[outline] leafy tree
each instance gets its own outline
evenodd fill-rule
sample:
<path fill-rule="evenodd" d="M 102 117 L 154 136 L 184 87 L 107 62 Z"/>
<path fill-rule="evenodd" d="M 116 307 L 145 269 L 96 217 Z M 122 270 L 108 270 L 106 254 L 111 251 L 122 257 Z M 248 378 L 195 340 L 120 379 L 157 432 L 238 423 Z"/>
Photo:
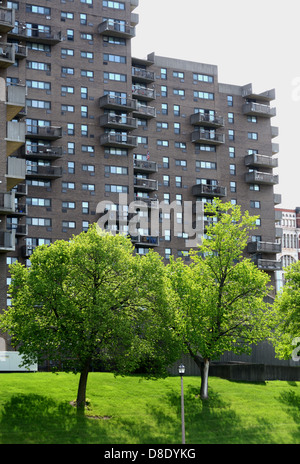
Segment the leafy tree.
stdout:
<path fill-rule="evenodd" d="M 282 359 L 292 359 L 299 362 L 300 334 L 300 260 L 288 266 L 285 270 L 285 284 L 279 293 L 277 293 L 275 300 L 275 307 L 277 311 L 277 324 L 272 341 L 275 348 L 276 356 Z"/>
<path fill-rule="evenodd" d="M 217 199 L 211 204 L 206 204 L 205 215 L 218 219 L 207 226 L 206 235 L 198 249 L 190 252 L 192 263 L 186 266 L 181 259 L 171 259 L 168 269 L 170 284 L 173 288 L 175 305 L 177 311 L 176 328 L 180 333 L 184 341 L 185 347 L 201 370 L 201 398 L 208 398 L 208 374 L 210 361 L 218 358 L 227 351 L 238 354 L 251 352 L 251 344 L 255 344 L 269 336 L 272 323 L 272 309 L 264 300 L 271 288 L 268 288 L 269 276 L 258 268 L 248 259 L 243 258 L 243 251 L 247 244 L 249 232 L 255 228 L 256 217 L 250 217 L 248 211 L 242 215 L 240 206 L 233 206 L 229 203 L 222 203 Z"/>
<path fill-rule="evenodd" d="M 31 266 L 27 268 L 17 262 L 10 268 L 12 279 L 10 290 L 13 305 L 2 315 L 0 327 L 10 334 L 13 345 L 17 346 L 23 356 L 25 364 L 49 359 L 62 370 L 80 373 L 77 397 L 77 410 L 81 413 L 84 409 L 88 374 L 93 362 L 100 362 L 102 367 L 119 374 L 131 372 L 138 367 L 142 360 L 149 368 L 149 375 L 161 375 L 166 372 L 164 367 L 176 359 L 176 341 L 170 327 L 170 313 L 168 309 L 168 296 L 165 284 L 165 268 L 158 253 L 151 252 L 146 256 L 134 255 L 134 248 L 129 238 L 119 235 L 114 236 L 101 230 L 95 223 L 88 231 L 75 236 L 69 241 L 60 240 L 49 246 L 38 247 L 31 256 Z"/>

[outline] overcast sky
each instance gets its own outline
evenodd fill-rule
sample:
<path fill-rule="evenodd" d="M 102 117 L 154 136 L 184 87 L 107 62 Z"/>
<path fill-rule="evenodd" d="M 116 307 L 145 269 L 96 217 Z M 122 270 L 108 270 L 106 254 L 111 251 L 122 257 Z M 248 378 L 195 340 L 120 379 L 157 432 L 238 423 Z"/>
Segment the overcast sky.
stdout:
<path fill-rule="evenodd" d="M 139 0 L 139 5 L 133 12 L 139 14 L 139 23 L 136 29 L 136 37 L 132 41 L 132 55 L 139 58 L 145 58 L 153 51 L 156 55 L 218 65 L 219 82 L 240 85 L 252 84 L 254 92 L 258 93 L 274 88 L 276 92 L 276 100 L 270 103 L 277 108 L 277 116 L 271 120 L 271 125 L 279 127 L 279 137 L 272 140 L 280 145 L 279 160 L 279 168 L 274 171 L 279 177 L 279 184 L 275 188 L 275 193 L 282 193 L 282 204 L 278 207 L 293 208 L 300 205 L 300 70 L 300 29 L 299 25 L 300 11 L 300 0 L 253 0 L 246 2 L 238 0 Z"/>

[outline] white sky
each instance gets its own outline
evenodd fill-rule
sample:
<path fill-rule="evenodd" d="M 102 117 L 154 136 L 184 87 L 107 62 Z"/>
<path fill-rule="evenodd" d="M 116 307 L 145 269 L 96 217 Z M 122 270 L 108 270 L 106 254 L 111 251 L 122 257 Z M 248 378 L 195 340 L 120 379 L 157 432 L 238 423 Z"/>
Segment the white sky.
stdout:
<path fill-rule="evenodd" d="M 299 20 L 300 16 L 300 0 L 252 0 L 248 2 L 241 0 L 139 0 L 139 5 L 133 12 L 139 14 L 139 23 L 136 29 L 136 37 L 132 41 L 132 55 L 139 58 L 145 58 L 153 51 L 156 55 L 218 65 L 219 82 L 240 85 L 252 84 L 254 92 L 260 92 L 275 88 L 277 99 L 270 103 L 277 108 L 277 116 L 271 120 L 271 125 L 279 127 L 279 137 L 273 139 L 273 143 L 279 143 L 280 151 L 278 155 L 279 167 L 274 172 L 279 175 L 279 184 L 275 188 L 275 193 L 282 193 L 282 204 L 278 207 L 293 208 L 300 205 L 300 79 L 300 58 L 299 54 L 300 36 Z"/>

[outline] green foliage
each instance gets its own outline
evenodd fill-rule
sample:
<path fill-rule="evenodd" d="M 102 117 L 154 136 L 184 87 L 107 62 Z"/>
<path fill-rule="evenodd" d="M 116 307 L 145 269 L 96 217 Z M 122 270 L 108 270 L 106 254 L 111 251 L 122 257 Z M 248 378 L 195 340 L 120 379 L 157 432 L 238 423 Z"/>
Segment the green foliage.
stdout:
<path fill-rule="evenodd" d="M 294 351 L 300 344 L 300 339 L 293 342 L 294 339 L 300 337 L 300 261 L 292 264 L 285 269 L 285 284 L 281 290 L 277 295 L 275 301 L 275 305 L 277 312 L 277 325 L 276 330 L 274 333 L 273 342 L 277 357 L 285 359 L 292 359 L 293 353 L 296 357 L 298 350 Z"/>
<path fill-rule="evenodd" d="M 31 266 L 26 268 L 18 262 L 11 267 L 12 282 L 10 288 L 12 299 L 12 305 L 1 318 L 1 329 L 10 333 L 13 344 L 18 347 L 26 363 L 38 360 L 49 359 L 66 371 L 80 372 L 93 361 L 100 362 L 101 366 L 121 374 L 136 369 L 145 357 L 150 360 L 156 358 L 156 366 L 161 372 L 166 365 L 166 355 L 172 363 L 172 334 L 165 329 L 170 325 L 167 296 L 164 284 L 164 266 L 158 254 L 150 253 L 144 257 L 134 255 L 131 240 L 121 235 L 113 235 L 104 232 L 95 224 L 89 228 L 88 232 L 84 232 L 68 241 L 57 241 L 50 246 L 38 247 L 31 257 Z"/>
<path fill-rule="evenodd" d="M 173 290 L 177 315 L 177 326 L 183 337 L 188 350 L 194 357 L 200 354 L 203 359 L 217 359 L 226 351 L 231 351 L 237 354 L 250 352 L 251 345 L 267 338 L 270 334 L 273 318 L 273 310 L 264 300 L 270 290 L 268 286 L 269 276 L 257 268 L 250 260 L 243 258 L 243 251 L 247 243 L 250 230 L 254 229 L 256 217 L 250 217 L 248 213 L 242 214 L 239 206 L 235 206 L 215 200 L 213 204 L 206 206 L 205 213 L 217 217 L 218 221 L 207 227 L 206 236 L 198 249 L 191 252 L 192 262 L 190 266 L 185 266 L 181 259 L 172 259 L 168 267 L 168 272 Z"/>

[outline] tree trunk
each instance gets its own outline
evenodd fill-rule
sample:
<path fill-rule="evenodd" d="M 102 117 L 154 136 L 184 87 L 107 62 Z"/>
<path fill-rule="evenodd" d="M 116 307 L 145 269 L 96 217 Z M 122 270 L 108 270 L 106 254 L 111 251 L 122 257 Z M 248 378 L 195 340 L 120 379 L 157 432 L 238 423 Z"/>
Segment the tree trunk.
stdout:
<path fill-rule="evenodd" d="M 90 359 L 87 359 L 83 368 L 80 374 L 80 378 L 78 388 L 76 404 L 77 402 L 77 413 L 84 413 L 85 404 L 86 400 L 86 392 L 87 380 L 90 367 Z"/>
<path fill-rule="evenodd" d="M 208 380 L 209 364 L 210 362 L 209 358 L 204 358 L 201 370 L 201 384 L 200 395 L 202 399 L 208 399 Z"/>

